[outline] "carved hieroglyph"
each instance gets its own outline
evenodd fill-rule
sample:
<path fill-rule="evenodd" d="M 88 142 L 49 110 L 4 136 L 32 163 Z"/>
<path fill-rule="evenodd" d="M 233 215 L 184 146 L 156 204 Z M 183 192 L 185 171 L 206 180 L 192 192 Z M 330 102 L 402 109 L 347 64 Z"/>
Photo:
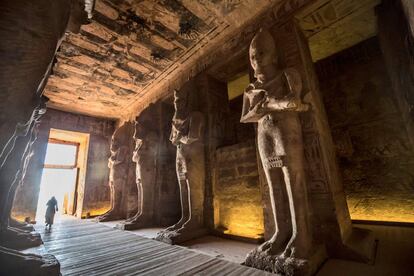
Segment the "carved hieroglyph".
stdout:
<path fill-rule="evenodd" d="M 125 218 L 125 211 L 123 207 L 123 191 L 127 181 L 128 181 L 128 174 L 130 162 L 129 163 L 130 153 L 130 124 L 126 123 L 114 131 L 111 141 L 110 150 L 111 155 L 108 160 L 109 174 L 110 199 L 111 205 L 110 209 L 103 215 L 97 218 L 98 221 L 110 221 Z"/>
<path fill-rule="evenodd" d="M 182 242 L 196 237 L 204 233 L 203 226 L 204 185 L 205 177 L 205 166 L 203 136 L 204 136 L 205 120 L 203 114 L 197 111 L 191 111 L 188 90 L 177 91 L 177 89 L 174 94 L 174 100 L 175 112 L 172 123 L 172 129 L 170 139 L 173 144 L 177 147 L 176 164 L 176 170 L 180 188 L 181 210 L 182 214 L 180 220 L 172 226 L 159 233 L 156 239 L 162 241 L 173 244 Z"/>
<path fill-rule="evenodd" d="M 291 68 L 282 70 L 278 66 L 277 53 L 274 40 L 268 31 L 260 30 L 252 40 L 249 52 L 251 64 L 255 72 L 256 81 L 248 86 L 244 94 L 244 98 L 241 123 L 257 123 L 257 137 L 258 149 L 269 189 L 272 212 L 276 230 L 272 237 L 266 242 L 249 254 L 245 263 L 250 266 L 287 274 L 289 270 L 298 273 L 306 274 L 309 259 L 313 253 L 313 246 L 312 231 L 310 219 L 311 207 L 308 200 L 304 166 L 304 154 L 301 124 L 299 118 L 299 112 L 307 111 L 309 106 L 301 102 L 302 83 L 301 77 L 297 71 Z M 287 196 L 287 202 L 277 201 L 274 191 L 284 191 Z M 284 181 L 278 177 L 282 173 Z"/>
<path fill-rule="evenodd" d="M 154 213 L 156 207 L 154 204 L 154 188 L 156 179 L 157 167 L 157 159 L 158 149 L 160 141 L 158 131 L 157 132 L 158 125 L 154 124 L 155 106 L 151 105 L 141 113 L 139 117 L 136 118 L 134 135 L 135 147 L 133 154 L 132 159 L 136 164 L 136 172 L 137 200 L 138 204 L 137 213 L 119 226 L 119 228 L 126 230 L 136 229 L 153 225 Z"/>

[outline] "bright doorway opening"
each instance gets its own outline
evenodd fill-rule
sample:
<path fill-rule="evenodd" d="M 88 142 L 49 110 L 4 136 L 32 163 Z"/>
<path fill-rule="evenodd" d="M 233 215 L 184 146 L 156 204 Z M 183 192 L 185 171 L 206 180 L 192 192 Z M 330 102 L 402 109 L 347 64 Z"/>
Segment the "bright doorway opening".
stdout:
<path fill-rule="evenodd" d="M 89 134 L 53 129 L 50 131 L 42 176 L 41 180 L 39 197 L 36 214 L 36 221 L 43 222 L 45 213 L 47 208 L 46 204 L 53 195 L 58 203 L 58 207 L 57 220 L 62 214 L 74 216 L 81 212 L 83 203 L 83 195 L 86 169 L 87 151 L 89 140 Z"/>

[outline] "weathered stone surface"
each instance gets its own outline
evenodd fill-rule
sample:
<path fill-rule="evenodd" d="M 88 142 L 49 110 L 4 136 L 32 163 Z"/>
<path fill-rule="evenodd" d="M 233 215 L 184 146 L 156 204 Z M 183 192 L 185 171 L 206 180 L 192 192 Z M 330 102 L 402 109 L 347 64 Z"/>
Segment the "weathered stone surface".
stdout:
<path fill-rule="evenodd" d="M 258 172 L 255 142 L 251 140 L 243 143 L 239 143 L 231 146 L 221 147 L 216 150 L 215 170 L 218 172 L 215 180 L 213 189 L 214 193 L 215 229 L 226 234 L 259 240 L 263 238 L 264 228 L 262 197 Z M 231 175 L 223 175 L 223 171 L 231 171 Z"/>
<path fill-rule="evenodd" d="M 45 112 L 45 103 L 47 99 L 42 96 L 45 85 L 50 74 L 55 53 L 66 30 L 73 31 L 83 23 L 78 20 L 87 15 L 82 9 L 83 5 L 80 1 L 40 1 L 35 4 L 29 1 L 6 1 L 0 3 L 0 15 L 2 28 L 0 32 L 1 39 L 0 48 L 1 57 L 0 66 L 0 89 L 2 93 L 0 124 L 1 133 L 0 138 L 0 177 L 1 181 L 0 192 L 0 234 L 2 245 L 5 238 L 10 246 L 29 244 L 33 239 L 42 240 L 21 229 L 9 227 L 9 219 L 16 190 L 23 180 L 32 152 L 32 146 L 37 136 L 37 126 L 41 117 Z M 1 255 L 14 268 L 19 267 L 19 261 L 28 256 L 17 256 L 11 251 L 4 249 Z M 34 273 L 41 273 L 43 260 L 37 261 L 39 262 L 29 269 Z M 59 268 L 55 264 L 55 268 L 50 270 L 51 275 L 59 275 Z M 42 259 L 38 256 L 31 256 L 35 259 Z M 23 263 L 21 268 L 26 268 Z"/>
<path fill-rule="evenodd" d="M 406 124 L 398 107 L 398 102 L 387 73 L 386 68 L 377 38 L 373 38 L 322 61 L 317 64 L 317 71 L 320 82 L 320 86 L 330 125 L 343 178 L 347 201 L 352 219 L 367 220 L 405 221 L 414 222 L 414 217 L 412 211 L 414 204 L 413 186 L 414 180 L 411 172 L 414 165 L 413 148 L 407 131 Z"/>
<path fill-rule="evenodd" d="M 162 241 L 169 243 L 180 243 L 206 233 L 204 226 L 204 205 L 205 183 L 205 157 L 204 150 L 205 118 L 201 112 L 195 111 L 195 107 L 189 89 L 183 89 L 179 91 L 175 91 L 174 98 L 175 113 L 173 119 L 170 139 L 173 145 L 177 146 L 176 167 L 178 182 L 180 186 L 181 208 L 181 219 L 175 224 L 162 231 L 157 235 L 156 239 Z"/>
<path fill-rule="evenodd" d="M 314 248 L 311 220 L 311 204 L 308 199 L 307 186 L 305 175 L 305 161 L 302 136 L 302 127 L 297 113 L 309 110 L 308 105 L 302 103 L 302 80 L 300 75 L 295 69 L 282 69 L 277 55 L 278 51 L 272 36 L 267 30 L 260 30 L 252 40 L 249 51 L 250 61 L 255 73 L 256 81 L 248 86 L 244 94 L 244 101 L 241 119 L 241 123 L 258 123 L 257 132 L 258 149 L 268 185 L 274 223 L 276 230 L 271 238 L 247 256 L 246 265 L 268 270 L 269 258 L 277 260 L 271 271 L 285 273 L 289 270 L 295 271 L 296 269 L 303 275 L 311 275 L 322 262 L 324 257 L 312 260 Z M 277 200 L 274 190 L 281 190 L 282 186 L 288 196 L 286 201 Z M 304 262 L 312 262 L 305 265 L 315 268 L 311 270 L 303 270 Z M 282 172 L 284 181 L 280 182 L 279 173 Z M 296 267 L 290 269 L 291 265 Z"/>
<path fill-rule="evenodd" d="M 160 129 L 158 124 L 154 124 L 154 115 L 157 116 L 157 105 L 150 105 L 147 109 L 142 112 L 135 122 L 135 129 L 133 138 L 135 141 L 135 148 L 131 158 L 136 164 L 136 183 L 137 191 L 136 195 L 137 207 L 137 212 L 123 223 L 118 226 L 122 229 L 127 230 L 137 229 L 154 225 L 154 214 L 158 210 L 155 198 L 157 170 L 157 164 L 156 160 L 159 153 L 160 136 L 159 133 Z"/>
<path fill-rule="evenodd" d="M 41 276 L 60 275 L 60 265 L 57 259 L 53 255 L 49 254 L 36 255 L 34 254 L 24 254 L 19 251 L 14 250 L 4 247 L 0 246 L 0 263 L 2 264 L 0 267 L 0 275 L 32 275 Z"/>
<path fill-rule="evenodd" d="M 286 66 L 296 68 L 303 76 L 304 101 L 311 104 L 312 108 L 309 112 L 301 114 L 301 119 L 306 165 L 306 174 L 309 196 L 311 200 L 313 210 L 312 217 L 314 222 L 312 226 L 315 234 L 314 239 L 320 243 L 324 243 L 330 256 L 346 258 L 365 262 L 374 259 L 373 250 L 367 251 L 367 247 L 373 249 L 375 244 L 373 235 L 368 233 L 359 243 L 356 247 L 347 243 L 358 233 L 357 229 L 352 227 L 350 217 L 345 198 L 341 176 L 339 172 L 334 145 L 319 89 L 313 63 L 310 55 L 309 46 L 300 28 L 291 21 L 287 20 L 284 24 L 280 24 L 273 27 L 272 32 L 277 38 L 277 44 L 281 50 L 280 58 Z"/>
<path fill-rule="evenodd" d="M 33 155 L 24 178 L 23 183 L 16 194 L 13 206 L 13 216 L 22 221 L 27 217 L 35 219 L 41 179 L 47 145 L 51 129 L 57 129 L 67 131 L 86 133 L 89 135 L 89 146 L 87 154 L 88 163 L 84 177 L 81 174 L 77 194 L 77 209 L 75 213 L 79 217 L 102 215 L 110 206 L 108 181 L 109 171 L 107 166 L 107 162 L 109 155 L 110 138 L 114 130 L 114 122 L 108 120 L 64 112 L 52 109 L 48 109 L 47 113 L 43 116 L 39 128 L 38 137 L 33 146 Z"/>
<path fill-rule="evenodd" d="M 104 214 L 97 218 L 98 221 L 108 221 L 126 218 L 127 208 L 126 204 L 127 188 L 129 183 L 131 183 L 130 178 L 130 173 L 129 173 L 132 161 L 132 151 L 133 147 L 132 143 L 133 127 L 133 122 L 125 122 L 123 125 L 116 129 L 112 137 L 110 148 L 111 155 L 108 160 L 109 174 L 110 202 L 110 209 Z"/>

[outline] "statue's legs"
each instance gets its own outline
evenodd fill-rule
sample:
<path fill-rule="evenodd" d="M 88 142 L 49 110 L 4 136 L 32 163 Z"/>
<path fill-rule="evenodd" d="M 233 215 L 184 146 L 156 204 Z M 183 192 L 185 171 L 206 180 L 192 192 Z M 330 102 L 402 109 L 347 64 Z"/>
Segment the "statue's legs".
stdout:
<path fill-rule="evenodd" d="M 144 205 L 143 190 L 141 178 L 136 180 L 137 186 L 137 203 L 138 201 L 137 208 L 137 212 L 134 216 L 130 218 L 125 221 L 126 224 L 135 224 L 139 222 L 139 220 L 143 213 L 143 203 Z"/>
<path fill-rule="evenodd" d="M 259 247 L 259 251 L 267 253 L 265 254 L 276 255 L 282 253 L 289 240 L 291 233 L 291 227 L 289 209 L 287 200 L 286 189 L 283 178 L 282 169 L 281 169 L 286 158 L 286 154 L 283 143 L 281 129 L 276 125 L 271 117 L 265 117 L 258 123 L 257 134 L 258 150 L 265 174 L 269 190 L 270 201 L 272 210 L 273 219 L 275 227 L 275 231 L 272 237 L 266 242 Z"/>
<path fill-rule="evenodd" d="M 287 198 L 283 177 L 281 168 L 274 167 L 276 168 L 268 168 L 264 169 L 265 174 L 268 185 L 274 223 L 275 227 L 275 231 L 273 235 L 269 240 L 262 244 L 259 248 L 260 251 L 267 251 L 271 255 L 277 255 L 283 252 L 288 242 L 292 232 L 290 219 L 289 208 L 287 202 Z"/>
<path fill-rule="evenodd" d="M 165 231 L 175 231 L 182 228 L 183 224 L 189 220 L 190 216 L 190 195 L 188 175 L 188 170 L 187 157 L 185 156 L 185 152 L 183 148 L 185 146 L 181 145 L 177 147 L 176 164 L 176 170 L 179 187 L 180 192 L 181 212 L 181 217 L 179 221 L 172 226 L 168 227 Z"/>
<path fill-rule="evenodd" d="M 204 223 L 203 219 L 204 201 L 204 160 L 204 149 L 202 144 L 198 143 L 185 146 L 185 165 L 186 171 L 185 176 L 185 180 L 179 180 L 182 182 L 182 186 L 186 186 L 186 194 L 183 195 L 183 202 L 186 206 L 184 212 L 186 220 L 178 231 L 181 234 L 190 232 L 194 232 L 194 230 L 203 228 Z"/>
<path fill-rule="evenodd" d="M 121 199 L 122 201 L 121 195 L 122 197 L 121 191 L 118 191 L 119 188 L 116 187 L 117 183 L 114 181 L 110 181 L 109 186 L 110 186 L 111 204 L 111 208 L 104 214 L 98 217 L 97 220 L 101 222 L 109 221 L 119 219 L 122 217 L 120 213 Z M 121 184 L 123 183 L 118 183 Z"/>
<path fill-rule="evenodd" d="M 190 206 L 189 190 L 188 181 L 184 176 L 182 179 L 179 178 L 180 199 L 181 203 L 181 217 L 179 221 L 175 224 L 172 226 L 168 227 L 165 231 L 175 231 L 182 228 L 182 227 L 190 218 L 190 211 L 189 204 Z"/>
<path fill-rule="evenodd" d="M 309 205 L 304 166 L 305 162 L 304 157 L 304 151 L 300 126 L 299 119 L 295 120 L 291 120 L 289 126 L 291 131 L 286 131 L 286 138 L 288 142 L 285 147 L 287 156 L 287 161 L 282 169 L 287 192 L 292 226 L 292 235 L 290 240 L 285 249 L 284 256 L 288 257 L 303 258 L 308 258 L 313 244 L 310 216 L 311 208 Z"/>
<path fill-rule="evenodd" d="M 177 151 L 177 175 L 179 183 L 181 202 L 181 209 L 182 215 L 180 220 L 174 225 L 160 232 L 156 239 L 162 241 L 173 244 L 180 243 L 206 234 L 206 231 L 203 226 L 204 183 L 204 153 L 202 145 L 197 145 L 194 144 L 190 145 L 179 147 Z"/>

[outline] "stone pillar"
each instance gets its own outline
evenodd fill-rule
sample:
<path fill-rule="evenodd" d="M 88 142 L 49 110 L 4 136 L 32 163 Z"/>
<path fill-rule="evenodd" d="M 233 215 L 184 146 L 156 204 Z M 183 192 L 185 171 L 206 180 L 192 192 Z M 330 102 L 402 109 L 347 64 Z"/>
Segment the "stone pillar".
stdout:
<path fill-rule="evenodd" d="M 175 164 L 176 154 L 176 148 L 169 140 L 171 129 L 171 123 L 174 112 L 174 107 L 171 105 L 160 101 L 159 106 L 159 122 L 158 120 L 160 140 L 159 149 L 157 159 L 157 170 L 155 198 L 155 203 L 157 207 L 157 211 L 154 215 L 155 223 L 160 226 L 165 227 L 172 225 L 178 221 L 181 215 L 180 194 L 178 181 L 176 175 L 176 168 Z"/>
<path fill-rule="evenodd" d="M 228 130 L 228 126 L 227 122 L 229 115 L 229 105 L 227 93 L 227 87 L 226 83 L 217 80 L 203 72 L 194 79 L 197 84 L 197 90 L 203 103 L 200 107 L 201 111 L 205 114 L 206 120 L 206 134 L 205 143 L 206 169 L 205 192 L 204 217 L 206 227 L 212 230 L 214 229 L 214 199 L 213 188 L 215 177 L 216 157 L 215 152 L 217 148 L 225 144 Z"/>
<path fill-rule="evenodd" d="M 200 111 L 200 107 L 203 103 L 199 99 L 195 83 L 191 80 L 178 90 L 174 91 L 174 101 L 175 113 L 172 122 L 170 142 L 177 147 L 176 164 L 176 171 L 180 189 L 181 207 L 181 219 L 175 224 L 160 232 L 156 238 L 158 240 L 173 244 L 180 243 L 203 235 L 207 233 L 204 222 L 205 182 L 205 151 L 204 147 L 205 139 L 205 115 Z"/>
<path fill-rule="evenodd" d="M 136 178 L 135 182 L 136 186 L 136 193 L 134 193 L 137 210 L 133 216 L 117 226 L 119 228 L 125 230 L 130 230 L 137 229 L 154 225 L 154 214 L 159 210 L 158 206 L 163 204 L 155 201 L 155 197 L 158 160 L 160 141 L 159 128 L 159 124 L 155 123 L 159 121 L 159 105 L 152 104 L 141 112 L 137 119 L 136 117 L 134 134 L 133 138 L 135 142 L 135 148 L 132 155 L 132 159 L 135 163 L 136 168 Z"/>
<path fill-rule="evenodd" d="M 103 215 L 97 218 L 98 221 L 108 221 L 120 219 L 125 219 L 127 214 L 128 190 L 129 186 L 135 183 L 135 174 L 132 174 L 134 166 L 132 160 L 132 154 L 134 146 L 133 141 L 134 124 L 131 122 L 125 122 L 117 129 L 115 131 L 112 137 L 110 149 L 111 155 L 108 161 L 108 166 L 110 170 L 109 175 L 109 180 L 111 204 L 111 208 Z"/>
<path fill-rule="evenodd" d="M 341 178 L 337 163 L 336 155 L 326 114 L 318 87 L 318 83 L 310 53 L 308 44 L 298 25 L 293 20 L 272 28 L 272 32 L 281 53 L 280 58 L 286 68 L 293 68 L 298 70 L 303 80 L 303 101 L 311 105 L 310 112 L 302 113 L 301 118 L 304 146 L 306 165 L 307 183 L 309 196 L 313 209 L 312 219 L 313 231 L 316 241 L 325 245 L 329 256 L 367 262 L 373 260 L 374 238 L 369 231 L 353 227 L 351 222 Z"/>
<path fill-rule="evenodd" d="M 377 7 L 378 21 L 378 36 L 386 65 L 401 114 L 405 124 L 407 133 L 413 147 L 414 145 L 414 3 L 409 0 L 384 0 L 381 5 Z"/>
<path fill-rule="evenodd" d="M 13 217 L 21 219 L 28 217 L 33 221 L 35 220 L 40 189 L 41 180 L 46 153 L 49 134 L 49 131 L 40 127 L 37 139 L 33 145 L 33 155 L 31 159 L 26 173 L 23 179 L 22 185 L 19 187 L 15 197 L 12 212 Z"/>

